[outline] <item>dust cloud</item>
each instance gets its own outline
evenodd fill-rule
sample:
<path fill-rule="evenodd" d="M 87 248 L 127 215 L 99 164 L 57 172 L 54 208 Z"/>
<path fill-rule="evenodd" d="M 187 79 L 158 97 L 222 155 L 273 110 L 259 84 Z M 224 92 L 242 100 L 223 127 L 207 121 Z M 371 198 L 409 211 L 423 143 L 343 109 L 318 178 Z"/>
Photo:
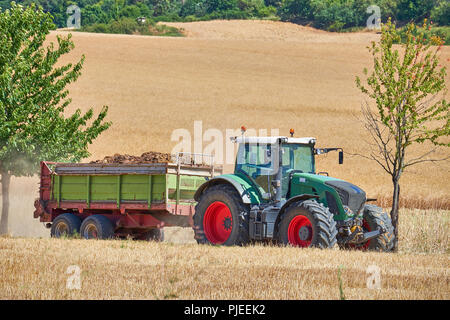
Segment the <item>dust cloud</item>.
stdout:
<path fill-rule="evenodd" d="M 33 217 L 34 207 L 34 200 L 38 197 L 39 187 L 39 179 L 37 175 L 33 177 L 11 177 L 10 193 L 9 224 L 8 226 L 9 234 L 14 237 L 49 237 L 50 234 L 49 229 L 46 229 L 43 223 Z M 0 208 L 2 206 L 0 201 Z"/>

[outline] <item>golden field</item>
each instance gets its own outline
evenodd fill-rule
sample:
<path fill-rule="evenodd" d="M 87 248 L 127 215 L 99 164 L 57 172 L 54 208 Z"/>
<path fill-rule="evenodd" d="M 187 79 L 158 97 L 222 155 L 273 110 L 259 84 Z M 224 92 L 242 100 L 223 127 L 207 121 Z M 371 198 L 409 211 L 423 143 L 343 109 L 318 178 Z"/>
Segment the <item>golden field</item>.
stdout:
<path fill-rule="evenodd" d="M 329 33 L 287 23 L 267 21 L 210 21 L 191 23 L 167 23 L 184 29 L 186 38 L 178 38 L 72 33 L 76 48 L 64 61 L 70 62 L 86 54 L 83 76 L 70 87 L 71 110 L 110 107 L 108 118 L 114 125 L 91 145 L 92 160 L 116 153 L 140 154 L 148 150 L 170 152 L 177 142 L 170 139 L 173 130 L 183 128 L 193 133 L 194 121 L 201 119 L 204 133 L 207 129 L 239 129 L 241 125 L 256 129 L 279 129 L 281 135 L 287 135 L 290 128 L 296 128 L 296 135 L 317 137 L 318 147 L 342 147 L 349 153 L 366 152 L 368 136 L 357 118 L 364 99 L 353 82 L 371 62 L 366 46 L 380 36 L 373 33 Z M 110 299 L 114 298 L 169 299 L 340 299 L 337 272 L 341 266 L 344 293 L 347 299 L 449 299 L 449 193 L 450 165 L 449 161 L 413 167 L 402 176 L 402 206 L 434 209 L 400 209 L 399 254 L 261 246 L 237 247 L 228 248 L 195 245 L 192 230 L 177 228 L 167 229 L 165 243 L 149 243 L 138 241 L 101 241 L 48 239 L 49 230 L 33 218 L 33 202 L 38 192 L 38 178 L 13 178 L 11 187 L 10 230 L 12 237 L 0 237 L 0 299 Z M 369 197 L 379 197 L 381 206 L 387 207 L 391 188 L 389 177 L 375 164 L 362 158 L 346 155 L 344 165 L 337 165 L 337 153 L 318 157 L 318 171 L 328 171 L 331 175 L 354 183 L 365 189 Z M 66 290 L 67 267 L 77 265 L 81 268 L 82 289 Z M 368 265 L 377 265 L 381 270 L 382 289 L 366 289 Z M 450 68 L 450 47 L 444 47 L 441 56 L 442 64 Z M 53 41 L 65 31 L 52 32 L 49 40 Z M 420 155 L 422 146 L 411 148 L 412 155 Z M 449 151 L 439 151 L 437 157 L 447 156 Z M 227 164 L 224 171 L 231 172 L 232 166 Z M 43 237 L 37 240 L 23 237 Z"/>
<path fill-rule="evenodd" d="M 341 267 L 343 291 L 346 299 L 450 299 L 450 280 L 448 246 L 449 211 L 434 212 L 407 210 L 402 213 L 400 252 L 396 254 L 352 251 L 309 249 L 270 246 L 220 247 L 192 244 L 192 229 L 166 228 L 167 242 L 160 243 L 126 240 L 29 239 L 0 237 L 0 299 L 340 299 L 337 272 Z M 378 266 L 380 271 L 381 289 L 367 289 L 367 268 L 372 265 Z M 81 285 L 79 290 L 66 288 L 68 277 L 67 268 L 73 265 L 79 266 Z"/>

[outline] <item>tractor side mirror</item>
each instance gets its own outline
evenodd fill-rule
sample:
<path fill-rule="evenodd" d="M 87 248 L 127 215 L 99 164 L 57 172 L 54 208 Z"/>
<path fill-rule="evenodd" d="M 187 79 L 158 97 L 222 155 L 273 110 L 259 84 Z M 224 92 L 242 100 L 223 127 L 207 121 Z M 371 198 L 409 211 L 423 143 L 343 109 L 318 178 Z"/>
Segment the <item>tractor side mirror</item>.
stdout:
<path fill-rule="evenodd" d="M 342 150 L 340 151 L 339 152 L 339 164 L 343 164 L 344 159 L 344 155 Z"/>

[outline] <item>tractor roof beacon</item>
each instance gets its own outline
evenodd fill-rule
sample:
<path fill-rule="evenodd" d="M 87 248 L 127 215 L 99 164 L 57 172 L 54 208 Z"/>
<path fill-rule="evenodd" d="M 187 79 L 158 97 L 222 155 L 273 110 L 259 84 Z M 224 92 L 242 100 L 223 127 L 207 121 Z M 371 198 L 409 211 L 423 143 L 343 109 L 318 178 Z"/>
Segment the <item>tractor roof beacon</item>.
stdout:
<path fill-rule="evenodd" d="M 244 137 L 245 127 L 242 136 L 230 138 L 239 145 L 233 174 L 225 174 L 212 178 L 199 187 L 194 197 L 198 203 L 193 217 L 195 236 L 198 242 L 226 245 L 241 245 L 251 241 L 274 241 L 295 246 L 329 248 L 338 243 L 340 248 L 347 248 L 389 251 L 393 248 L 393 228 L 389 216 L 377 206 L 365 204 L 373 199 L 367 199 L 366 194 L 362 189 L 348 182 L 328 176 L 326 172 L 316 173 L 314 157 L 332 151 L 339 151 L 339 164 L 343 163 L 343 148 L 315 148 L 316 139 L 311 137 L 297 138 L 292 136 L 294 132 L 291 128 L 291 136 L 257 137 Z"/>

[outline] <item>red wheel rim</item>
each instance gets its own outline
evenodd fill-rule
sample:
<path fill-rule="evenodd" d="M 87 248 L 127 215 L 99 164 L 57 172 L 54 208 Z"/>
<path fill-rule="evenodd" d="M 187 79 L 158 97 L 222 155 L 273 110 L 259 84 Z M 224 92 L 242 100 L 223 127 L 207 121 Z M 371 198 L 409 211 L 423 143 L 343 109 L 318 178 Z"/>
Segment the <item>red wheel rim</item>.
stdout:
<path fill-rule="evenodd" d="M 216 201 L 211 204 L 206 210 L 203 221 L 203 225 L 205 234 L 207 238 L 211 243 L 216 244 L 223 244 L 229 237 L 231 233 L 232 229 L 232 216 L 230 211 L 227 205 L 220 201 Z"/>
<path fill-rule="evenodd" d="M 288 227 L 288 240 L 291 245 L 301 247 L 306 247 L 310 246 L 312 241 L 313 233 L 312 225 L 310 221 L 307 217 L 302 215 L 298 215 L 292 219 Z"/>

